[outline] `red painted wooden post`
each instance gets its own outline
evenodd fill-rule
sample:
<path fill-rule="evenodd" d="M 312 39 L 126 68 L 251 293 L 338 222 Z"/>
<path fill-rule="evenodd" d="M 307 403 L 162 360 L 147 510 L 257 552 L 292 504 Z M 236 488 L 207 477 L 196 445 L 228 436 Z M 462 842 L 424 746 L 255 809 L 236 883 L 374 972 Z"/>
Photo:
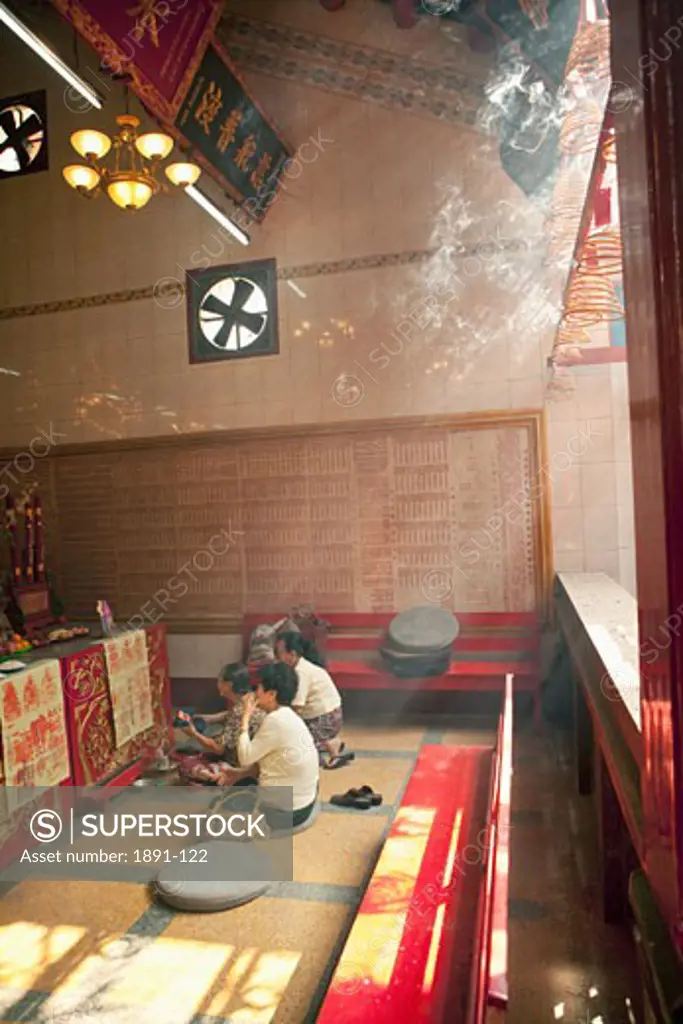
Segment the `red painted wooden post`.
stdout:
<path fill-rule="evenodd" d="M 644 767 L 642 787 L 646 870 L 659 902 L 672 927 L 679 932 L 683 916 L 683 625 L 683 402 L 683 273 L 680 254 L 683 247 L 683 50 L 677 41 L 682 37 L 680 0 L 663 0 L 646 4 L 639 0 L 611 0 L 613 93 L 610 103 L 615 115 L 620 199 L 624 247 L 624 275 L 635 499 L 636 555 L 641 653 L 641 698 L 643 717 Z"/>

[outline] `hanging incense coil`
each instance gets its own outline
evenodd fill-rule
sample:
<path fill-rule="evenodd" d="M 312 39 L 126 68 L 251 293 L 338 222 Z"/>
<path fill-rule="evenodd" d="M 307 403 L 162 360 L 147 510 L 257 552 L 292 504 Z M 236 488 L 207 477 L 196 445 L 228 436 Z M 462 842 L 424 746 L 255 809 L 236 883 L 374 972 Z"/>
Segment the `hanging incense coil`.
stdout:
<path fill-rule="evenodd" d="M 624 315 L 624 310 L 608 277 L 589 274 L 574 274 L 566 303 L 563 321 L 573 326 L 582 326 L 586 327 L 605 321 L 620 320 Z"/>
<path fill-rule="evenodd" d="M 591 338 L 586 328 L 580 325 L 573 324 L 562 321 L 559 328 L 557 336 L 556 344 L 558 348 L 568 346 L 575 347 L 590 344 Z"/>
<path fill-rule="evenodd" d="M 608 135 L 604 142 L 602 150 L 602 155 L 606 163 L 616 164 L 617 160 L 616 135 L 612 130 Z"/>
<path fill-rule="evenodd" d="M 609 21 L 602 20 L 591 23 L 585 23 L 580 26 L 577 32 L 568 57 L 565 69 L 565 77 L 572 75 L 593 81 L 603 80 L 609 78 L 611 70 L 610 63 L 610 30 Z"/>
<path fill-rule="evenodd" d="M 585 327 L 564 322 L 560 324 L 553 349 L 553 356 L 558 365 L 570 363 L 574 363 L 583 357 L 583 348 L 590 343 L 592 339 Z"/>
<path fill-rule="evenodd" d="M 555 358 L 557 366 L 574 365 L 582 360 L 583 356 L 583 351 L 580 346 L 562 346 L 555 349 Z"/>
<path fill-rule="evenodd" d="M 568 176 L 559 182 L 552 196 L 549 217 L 550 222 L 570 219 L 581 218 L 585 202 L 586 192 L 585 182 L 577 184 L 573 176 Z"/>
<path fill-rule="evenodd" d="M 550 235 L 553 240 L 561 238 L 574 241 L 582 219 L 581 208 L 574 207 L 563 210 L 549 219 L 548 226 Z"/>
<path fill-rule="evenodd" d="M 597 105 L 593 103 L 580 105 L 567 113 L 560 130 L 559 147 L 562 153 L 568 156 L 576 156 L 594 153 L 602 129 L 603 117 Z"/>
<path fill-rule="evenodd" d="M 618 226 L 610 225 L 590 233 L 585 240 L 578 263 L 577 274 L 582 275 L 593 275 L 607 277 L 614 277 L 620 275 L 623 269 L 623 257 L 621 232 Z"/>
<path fill-rule="evenodd" d="M 574 211 L 569 211 L 564 216 L 555 218 L 549 223 L 550 252 L 559 255 L 568 260 L 572 257 L 576 238 L 581 224 L 581 209 Z"/>
<path fill-rule="evenodd" d="M 546 399 L 549 401 L 559 401 L 570 398 L 574 393 L 575 389 L 574 382 L 570 380 L 561 380 L 553 379 L 548 385 L 546 389 Z"/>

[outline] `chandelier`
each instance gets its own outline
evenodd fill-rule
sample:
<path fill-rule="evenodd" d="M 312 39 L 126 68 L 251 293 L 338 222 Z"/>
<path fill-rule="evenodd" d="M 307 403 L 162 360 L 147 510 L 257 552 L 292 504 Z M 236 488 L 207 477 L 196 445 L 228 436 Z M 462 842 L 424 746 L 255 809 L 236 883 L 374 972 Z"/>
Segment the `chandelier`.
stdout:
<path fill-rule="evenodd" d="M 83 129 L 73 133 L 70 140 L 74 149 L 88 163 L 69 165 L 63 169 L 63 175 L 68 184 L 82 195 L 91 198 L 104 190 L 113 203 L 125 210 L 138 210 L 144 207 L 154 195 L 170 192 L 169 186 L 157 177 L 162 162 L 172 151 L 175 141 L 169 136 L 160 132 L 138 133 L 139 119 L 127 113 L 117 117 L 118 131 L 112 139 L 103 132 L 91 129 Z M 195 163 L 177 162 L 164 167 L 165 175 L 174 187 L 183 188 L 193 185 L 200 176 L 201 170 Z M 109 166 L 103 163 L 110 150 L 114 152 Z"/>

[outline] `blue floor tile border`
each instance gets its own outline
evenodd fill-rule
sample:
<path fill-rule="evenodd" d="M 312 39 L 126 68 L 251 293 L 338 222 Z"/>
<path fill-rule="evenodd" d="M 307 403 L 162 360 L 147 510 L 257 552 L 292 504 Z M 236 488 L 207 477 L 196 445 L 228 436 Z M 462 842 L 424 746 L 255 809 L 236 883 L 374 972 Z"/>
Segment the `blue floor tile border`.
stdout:
<path fill-rule="evenodd" d="M 338 815 L 341 814 L 351 815 L 357 817 L 384 817 L 393 815 L 393 806 L 384 804 L 378 807 L 371 807 L 364 810 L 360 810 L 349 807 L 342 807 L 325 801 L 322 805 L 322 812 Z"/>
<path fill-rule="evenodd" d="M 417 752 L 403 749 L 397 750 L 377 750 L 359 749 L 355 748 L 354 752 L 356 759 L 361 759 L 406 760 L 404 759 L 414 760 Z"/>
<path fill-rule="evenodd" d="M 51 993 L 44 993 L 36 991 L 31 991 L 21 997 L 11 1006 L 6 1009 L 2 1014 L 3 1019 L 9 1021 L 34 1021 L 40 1019 L 41 1009 L 50 997 Z"/>
<path fill-rule="evenodd" d="M 138 919 L 127 931 L 126 936 L 160 937 L 172 922 L 177 913 L 173 909 L 159 901 L 151 903 Z M 150 886 L 150 896 L 154 896 L 153 890 Z"/>
<path fill-rule="evenodd" d="M 319 883 L 290 881 L 275 883 L 264 895 L 271 898 L 289 899 L 357 906 L 362 894 L 362 886 L 340 885 L 328 883 Z"/>
<path fill-rule="evenodd" d="M 443 739 L 444 731 L 436 729 L 430 728 L 425 733 L 423 740 L 423 745 L 443 745 Z"/>

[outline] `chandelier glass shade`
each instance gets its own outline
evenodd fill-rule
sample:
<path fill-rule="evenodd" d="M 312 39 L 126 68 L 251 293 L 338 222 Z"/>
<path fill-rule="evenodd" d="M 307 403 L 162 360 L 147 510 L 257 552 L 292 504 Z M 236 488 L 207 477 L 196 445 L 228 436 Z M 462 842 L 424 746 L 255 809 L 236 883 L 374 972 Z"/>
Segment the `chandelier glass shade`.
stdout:
<path fill-rule="evenodd" d="M 195 183 L 198 179 L 201 172 L 199 167 L 195 164 L 178 162 L 170 165 L 165 168 L 165 173 L 173 185 L 182 188 L 186 188 Z"/>
<path fill-rule="evenodd" d="M 100 179 L 100 175 L 92 167 L 80 165 L 69 165 L 63 169 L 63 175 L 68 184 L 73 188 L 80 191 L 90 192 L 98 186 Z"/>
<path fill-rule="evenodd" d="M 102 159 L 108 153 L 111 148 L 111 140 L 105 133 L 95 130 L 84 129 L 73 133 L 70 140 L 73 147 L 80 156 L 84 159 L 93 160 Z"/>
<path fill-rule="evenodd" d="M 138 136 L 135 140 L 135 144 L 136 148 L 143 158 L 149 161 L 166 159 L 172 150 L 174 143 L 172 138 L 162 133 L 151 132 Z"/>
<path fill-rule="evenodd" d="M 71 135 L 71 144 L 80 156 L 88 161 L 88 165 L 70 165 L 64 168 L 63 175 L 68 184 L 83 196 L 94 196 L 104 191 L 113 203 L 122 209 L 133 211 L 142 209 L 157 193 L 169 191 L 169 187 L 157 177 L 160 164 L 171 152 L 175 143 L 171 137 L 160 132 L 151 132 L 138 135 L 139 118 L 126 114 L 117 117 L 118 131 L 111 140 L 104 132 L 90 129 L 79 130 Z M 192 163 L 175 163 L 165 168 L 166 176 L 175 187 L 184 188 L 198 180 L 201 172 L 199 167 Z M 101 163 L 110 151 L 114 151 L 109 165 Z"/>

